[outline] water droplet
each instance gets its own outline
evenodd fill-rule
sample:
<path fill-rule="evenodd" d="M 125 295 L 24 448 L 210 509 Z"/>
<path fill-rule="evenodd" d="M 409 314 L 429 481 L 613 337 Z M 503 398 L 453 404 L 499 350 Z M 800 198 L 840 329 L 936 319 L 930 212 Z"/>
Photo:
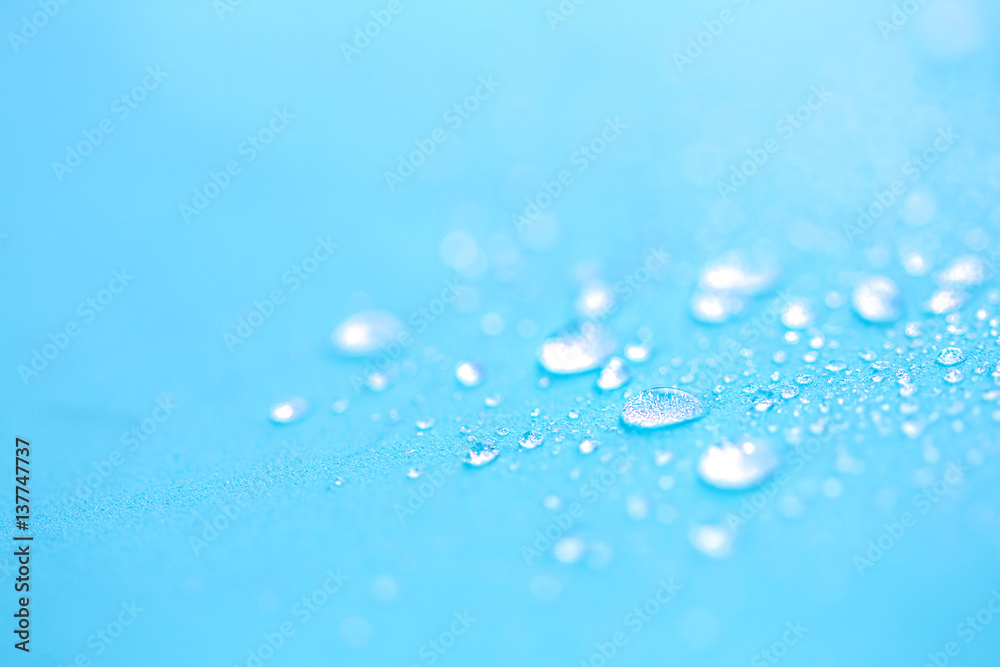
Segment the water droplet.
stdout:
<path fill-rule="evenodd" d="M 341 398 L 334 402 L 331 407 L 332 411 L 337 414 L 341 414 L 347 410 L 349 403 L 348 398 Z"/>
<path fill-rule="evenodd" d="M 304 418 L 308 411 L 309 405 L 307 401 L 303 398 L 295 396 L 278 403 L 271 407 L 269 412 L 269 416 L 272 422 L 280 424 L 294 423 Z"/>
<path fill-rule="evenodd" d="M 499 456 L 500 450 L 495 444 L 477 442 L 465 456 L 464 461 L 467 464 L 474 467 L 481 467 L 486 465 L 494 460 Z"/>
<path fill-rule="evenodd" d="M 576 301 L 576 309 L 579 315 L 590 318 L 599 318 L 604 317 L 611 313 L 616 304 L 614 290 L 603 282 L 592 282 L 583 287 Z"/>
<path fill-rule="evenodd" d="M 754 407 L 756 412 L 764 412 L 772 406 L 773 402 L 771 399 L 764 399 L 757 402 Z"/>
<path fill-rule="evenodd" d="M 613 354 L 617 346 L 613 337 L 605 327 L 595 322 L 577 320 L 571 323 L 545 340 L 538 350 L 538 359 L 543 368 L 552 373 L 561 374 L 571 374 L 589 371 L 598 367 Z"/>
<path fill-rule="evenodd" d="M 900 295 L 899 290 L 895 282 L 885 276 L 871 276 L 860 282 L 854 289 L 852 293 L 852 304 L 855 311 L 862 319 L 872 323 L 886 323 L 894 321 L 902 315 Z"/>
<path fill-rule="evenodd" d="M 491 394 L 485 398 L 484 402 L 486 406 L 491 408 L 499 406 L 503 401 L 503 396 L 500 394 Z"/>
<path fill-rule="evenodd" d="M 483 366 L 479 363 L 467 361 L 464 361 L 457 364 L 455 371 L 456 378 L 463 386 L 471 388 L 479 385 L 482 383 L 485 373 Z"/>
<path fill-rule="evenodd" d="M 584 544 L 579 538 L 571 537 L 566 537 L 557 541 L 553 547 L 553 556 L 562 563 L 571 564 L 577 561 L 583 555 L 584 549 Z"/>
<path fill-rule="evenodd" d="M 344 478 L 340 477 L 335 477 L 332 482 L 335 487 L 340 487 L 344 485 L 346 480 Z"/>
<path fill-rule="evenodd" d="M 426 418 L 417 420 L 415 425 L 418 430 L 423 431 L 430 430 L 435 425 L 436 421 L 433 417 L 428 417 Z"/>
<path fill-rule="evenodd" d="M 585 439 L 580 443 L 578 448 L 581 454 L 591 454 L 597 449 L 598 443 L 596 440 L 590 439 Z"/>
<path fill-rule="evenodd" d="M 959 309 L 964 303 L 967 295 L 959 290 L 945 288 L 937 290 L 924 302 L 923 306 L 926 311 L 935 314 L 944 314 L 952 312 Z"/>
<path fill-rule="evenodd" d="M 744 441 L 738 445 L 727 442 L 707 448 L 699 459 L 697 470 L 701 479 L 710 485 L 720 489 L 739 490 L 750 488 L 759 484 L 777 467 L 779 460 L 769 445 L 763 442 Z"/>
<path fill-rule="evenodd" d="M 732 545 L 732 534 L 721 526 L 706 525 L 693 527 L 689 535 L 689 539 L 694 547 L 703 554 L 715 558 L 723 558 L 730 553 Z"/>
<path fill-rule="evenodd" d="M 642 342 L 634 342 L 626 344 L 624 350 L 624 354 L 626 358 L 635 363 L 642 363 L 648 360 L 652 351 L 652 344 L 648 341 Z"/>
<path fill-rule="evenodd" d="M 847 368 L 847 364 L 845 362 L 838 360 L 834 360 L 825 365 L 825 370 L 832 372 L 838 372 L 842 371 Z"/>
<path fill-rule="evenodd" d="M 415 467 L 412 467 L 407 470 L 406 475 L 409 479 L 416 479 L 422 476 L 423 472 L 419 469 Z"/>
<path fill-rule="evenodd" d="M 604 391 L 611 391 L 619 388 L 628 382 L 629 378 L 629 372 L 623 361 L 620 357 L 612 357 L 601 370 L 596 384 L 598 388 Z"/>
<path fill-rule="evenodd" d="M 690 393 L 674 388 L 655 388 L 637 393 L 626 402 L 622 412 L 622 420 L 628 425 L 640 428 L 657 428 L 676 424 L 699 418 L 704 415 L 704 408 L 700 399 Z"/>
<path fill-rule="evenodd" d="M 782 324 L 786 327 L 792 329 L 804 329 L 810 326 L 813 322 L 815 318 L 815 314 L 809 303 L 803 300 L 794 300 L 786 304 L 781 316 Z"/>
<path fill-rule="evenodd" d="M 572 409 L 568 411 L 568 415 L 570 419 L 575 419 L 579 418 L 579 413 L 576 409 Z"/>
<path fill-rule="evenodd" d="M 544 440 L 544 435 L 537 431 L 532 430 L 524 433 L 519 439 L 520 446 L 525 449 L 533 449 L 541 445 Z"/>
<path fill-rule="evenodd" d="M 792 385 L 782 385 L 780 392 L 783 399 L 790 399 L 794 398 L 799 395 L 799 389 Z"/>
<path fill-rule="evenodd" d="M 707 264 L 702 270 L 699 281 L 702 288 L 712 291 L 731 292 L 746 295 L 757 295 L 770 288 L 778 277 L 778 272 L 775 267 L 756 265 L 743 253 L 737 252 L 729 252 Z"/>
<path fill-rule="evenodd" d="M 645 519 L 648 515 L 649 507 L 649 503 L 646 497 L 638 491 L 629 495 L 626 499 L 626 513 L 629 518 L 635 521 L 640 521 Z"/>
<path fill-rule="evenodd" d="M 937 363 L 946 366 L 953 366 L 960 363 L 966 359 L 963 351 L 959 348 L 954 346 L 942 349 L 937 358 Z"/>
<path fill-rule="evenodd" d="M 369 356 L 379 351 L 382 347 L 395 341 L 404 331 L 403 325 L 393 314 L 384 311 L 370 310 L 358 313 L 347 318 L 332 332 L 331 339 L 336 349 L 343 355 L 357 357 Z"/>
<path fill-rule="evenodd" d="M 807 385 L 811 384 L 814 380 L 813 375 L 804 374 L 795 376 L 795 382 L 800 385 Z"/>
<path fill-rule="evenodd" d="M 385 373 L 375 371 L 369 374 L 366 379 L 366 387 L 372 391 L 377 392 L 383 391 L 388 387 L 389 379 Z"/>
<path fill-rule="evenodd" d="M 947 382 L 951 384 L 955 384 L 962 381 L 963 377 L 962 371 L 956 368 L 951 368 L 944 374 L 943 379 Z"/>
<path fill-rule="evenodd" d="M 979 256 L 969 255 L 957 258 L 952 261 L 941 271 L 934 275 L 935 281 L 940 285 L 954 287 L 974 287 L 980 285 L 984 280 L 986 272 L 983 260 Z"/>
<path fill-rule="evenodd" d="M 723 292 L 707 292 L 699 291 L 694 294 L 690 303 L 691 314 L 697 321 L 709 324 L 720 324 L 725 322 L 742 311 L 745 305 L 743 300 L 731 294 Z"/>

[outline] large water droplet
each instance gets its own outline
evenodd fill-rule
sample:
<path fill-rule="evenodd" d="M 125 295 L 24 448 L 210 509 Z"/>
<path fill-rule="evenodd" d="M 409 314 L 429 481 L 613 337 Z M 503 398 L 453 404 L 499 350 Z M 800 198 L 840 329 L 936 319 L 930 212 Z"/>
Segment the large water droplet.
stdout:
<path fill-rule="evenodd" d="M 720 489 L 733 490 L 747 489 L 760 484 L 777 466 L 779 461 L 770 446 L 763 442 L 744 441 L 738 444 L 725 442 L 717 446 L 710 446 L 701 456 L 698 465 L 698 472 L 701 479 L 710 485 Z"/>
<path fill-rule="evenodd" d="M 456 378 L 463 386 L 472 388 L 477 386 L 482 383 L 485 374 L 483 366 L 475 362 L 464 361 L 457 364 L 455 372 Z"/>
<path fill-rule="evenodd" d="M 786 303 L 781 315 L 781 320 L 784 326 L 791 329 L 804 329 L 810 326 L 813 322 L 815 318 L 815 314 L 809 303 L 803 300 L 796 300 Z"/>
<path fill-rule="evenodd" d="M 402 323 L 393 315 L 384 311 L 371 310 L 358 313 L 347 318 L 332 332 L 331 339 L 336 349 L 343 355 L 359 357 L 370 356 L 386 345 L 395 341 L 404 331 Z"/>
<path fill-rule="evenodd" d="M 986 272 L 983 260 L 979 256 L 969 255 L 957 258 L 952 261 L 941 271 L 935 274 L 934 278 L 939 285 L 955 287 L 974 287 L 980 285 L 984 281 Z"/>
<path fill-rule="evenodd" d="M 954 346 L 942 349 L 937 358 L 937 363 L 946 366 L 953 366 L 960 363 L 966 359 L 963 351 L 959 348 Z"/>
<path fill-rule="evenodd" d="M 699 418 L 704 415 L 704 408 L 700 398 L 677 388 L 655 388 L 635 394 L 626 403 L 622 412 L 622 421 L 628 425 L 639 428 L 658 428 L 676 424 Z"/>
<path fill-rule="evenodd" d="M 872 323 L 887 323 L 897 320 L 902 314 L 899 290 L 895 282 L 885 276 L 871 276 L 860 282 L 854 289 L 852 295 L 852 304 L 855 311 L 862 319 Z"/>
<path fill-rule="evenodd" d="M 494 460 L 499 456 L 500 450 L 495 444 L 477 442 L 466 455 L 464 459 L 465 463 L 473 467 L 481 467 L 486 465 Z"/>
<path fill-rule="evenodd" d="M 935 290 L 928 299 L 924 302 L 923 306 L 926 311 L 937 315 L 949 313 L 959 309 L 965 302 L 967 296 L 964 292 L 953 289 L 944 288 Z"/>
<path fill-rule="evenodd" d="M 612 355 L 617 346 L 613 336 L 603 325 L 585 320 L 579 320 L 571 323 L 545 340 L 538 350 L 538 362 L 549 372 L 560 374 L 571 374 L 589 371 L 596 368 Z"/>
<path fill-rule="evenodd" d="M 612 357 L 602 369 L 600 373 L 596 384 L 598 388 L 604 391 L 611 391 L 619 388 L 628 382 L 629 378 L 629 372 L 622 359 L 618 357 Z"/>
<path fill-rule="evenodd" d="M 532 430 L 524 433 L 519 439 L 520 446 L 525 449 L 533 449 L 541 445 L 544 440 L 544 435 L 537 431 Z"/>
<path fill-rule="evenodd" d="M 271 407 L 269 414 L 270 419 L 275 423 L 282 424 L 294 423 L 304 418 L 309 408 L 309 403 L 303 398 L 295 396 L 278 403 Z"/>

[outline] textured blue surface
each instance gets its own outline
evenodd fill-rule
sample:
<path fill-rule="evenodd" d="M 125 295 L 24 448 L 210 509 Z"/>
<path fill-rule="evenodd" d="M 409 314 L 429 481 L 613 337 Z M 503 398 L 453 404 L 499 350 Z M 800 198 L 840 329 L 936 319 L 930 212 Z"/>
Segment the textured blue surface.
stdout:
<path fill-rule="evenodd" d="M 609 665 L 773 665 L 760 651 L 789 638 L 781 665 L 920 665 L 955 641 L 951 665 L 995 665 L 1000 653 L 1000 616 L 973 633 L 962 625 L 1000 591 L 996 389 L 998 293 L 993 270 L 950 323 L 920 311 L 935 272 L 958 255 L 994 256 L 1000 231 L 1000 91 L 997 5 L 987 0 L 913 2 L 912 16 L 885 2 L 559 3 L 555 2 L 242 2 L 231 11 L 203 2 L 67 3 L 34 32 L 24 26 L 44 3 L 7 2 L 0 8 L 4 215 L 0 223 L 0 423 L 5 457 L 17 435 L 33 442 L 34 632 L 30 657 L 3 645 L 2 664 L 252 665 L 268 634 L 293 629 L 265 665 L 603 665 L 600 649 L 623 633 Z M 546 388 L 535 354 L 544 335 L 571 320 L 581 284 L 594 277 L 622 288 L 609 327 L 623 344 L 645 326 L 654 333 L 654 356 L 617 392 L 596 392 L 595 373 L 552 379 Z M 730 554 L 715 559 L 694 548 L 691 530 L 724 524 L 755 492 L 719 492 L 698 481 L 694 467 L 704 447 L 744 435 L 769 438 L 782 447 L 784 483 L 735 534 Z M 698 324 L 688 305 L 703 263 L 734 249 L 781 267 L 776 287 L 723 326 Z M 328 335 L 343 318 L 371 306 L 394 313 L 412 335 L 391 356 L 385 391 L 357 388 L 367 363 L 336 356 Z M 709 414 L 697 422 L 650 434 L 623 431 L 618 419 L 627 391 L 677 385 L 703 398 Z M 867 325 L 849 311 L 849 292 L 860 276 L 874 271 L 899 283 L 906 313 L 894 325 Z M 813 300 L 818 319 L 797 344 L 786 343 L 774 309 L 788 294 Z M 575 564 L 524 552 L 552 525 L 587 548 Z M 760 413 L 746 385 L 768 386 L 806 372 L 816 381 Z M 457 230 L 474 239 L 479 254 L 463 269 L 442 260 L 442 239 Z M 286 427 L 268 422 L 269 406 L 294 394 L 311 402 L 309 417 Z M 906 511 L 916 520 L 869 569 L 856 561 Z M 496 439 L 501 456 L 483 469 L 460 465 L 471 436 Z M 224 338 L 277 289 L 281 302 L 245 342 Z M 72 322 L 79 329 L 35 376 L 19 369 Z M 934 358 L 949 343 L 964 349 L 963 381 L 947 384 Z M 925 513 L 915 494 L 930 493 L 954 460 L 968 469 Z M 889 209 L 866 229 L 850 226 L 897 179 L 901 187 Z M 724 200 L 718 184 L 763 149 L 768 159 Z M 428 140 L 435 149 L 402 183 L 384 175 Z M 456 383 L 453 367 L 466 358 L 482 362 L 487 380 L 471 390 Z M 100 143 L 71 170 L 53 165 L 104 123 Z M 633 613 L 671 579 L 682 588 L 646 621 Z M 124 435 L 156 414 L 157 402 L 177 406 L 142 443 Z M 349 577 L 306 616 L 300 601 L 323 587 L 329 571 Z M 98 636 L 132 603 L 143 610 L 109 645 Z M 606 489 L 584 485 L 623 456 L 635 459 Z M 373 14 L 389 22 L 356 53 L 346 49 Z M 304 281 L 294 271 L 325 242 L 338 246 Z M 3 610 L 14 605 L 12 558 L 0 559 Z M 186 211 L 214 175 L 225 187 L 196 215 Z M 133 278 L 98 312 L 93 305 L 118 271 Z M 519 452 L 516 438 L 533 426 L 547 435 L 541 448 Z M 429 642 L 442 641 L 465 613 L 476 620 L 440 653 Z M 637 270 L 661 247 L 671 261 L 647 279 Z M 547 208 L 541 219 L 517 230 L 528 197 Z M 918 392 L 901 397 L 895 371 L 909 371 Z M 583 510 L 564 531 L 555 518 L 575 501 Z M 611 142 L 593 160 L 580 150 L 603 134 Z M 454 284 L 465 286 L 461 299 L 431 315 Z M 13 505 L 5 500 L 0 535 L 9 544 Z M 422 489 L 428 497 L 411 516 L 398 510 Z M 483 332 L 487 312 L 506 325 L 497 336 Z M 903 334 L 907 322 L 924 322 L 927 335 L 914 339 Z M 249 137 L 273 128 L 273 141 L 254 149 Z M 589 457 L 576 450 L 587 435 L 601 443 Z M 929 149 L 936 162 L 915 171 L 912 160 Z M 883 373 L 858 355 L 867 350 L 889 365 Z M 466 118 L 452 109 L 478 90 Z M 120 98 L 146 83 L 133 109 Z M 803 457 L 803 444 L 813 427 L 818 446 Z M 414 423 L 428 416 L 437 423 L 421 435 Z M 821 333 L 815 362 L 802 360 Z M 948 127 L 956 139 L 933 150 Z"/>

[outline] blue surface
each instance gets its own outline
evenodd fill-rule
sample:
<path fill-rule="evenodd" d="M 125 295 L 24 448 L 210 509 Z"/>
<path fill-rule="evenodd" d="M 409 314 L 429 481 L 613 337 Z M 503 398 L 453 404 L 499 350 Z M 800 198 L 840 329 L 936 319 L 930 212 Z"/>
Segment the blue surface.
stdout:
<path fill-rule="evenodd" d="M 1000 617 L 972 632 L 965 623 L 1000 590 L 996 389 L 998 292 L 994 271 L 950 323 L 920 311 L 938 269 L 962 254 L 993 257 L 1000 231 L 998 6 L 989 1 L 930 0 L 899 16 L 884 2 L 544 3 L 514 2 L 242 2 L 228 11 L 204 2 L 67 3 L 33 33 L 23 25 L 46 3 L 6 2 L 0 7 L 4 215 L 0 223 L 2 437 L 8 457 L 16 435 L 32 441 L 34 531 L 32 653 L 1 647 L 4 665 L 250 665 L 269 634 L 292 629 L 262 665 L 593 665 L 621 631 L 610 665 L 762 665 L 776 641 L 783 665 L 921 665 L 955 641 L 948 665 L 998 664 Z M 539 383 L 538 344 L 575 315 L 574 300 L 587 278 L 625 282 L 661 246 L 671 262 L 621 300 L 608 325 L 624 344 L 643 326 L 654 332 L 654 355 L 621 391 L 599 394 L 593 373 Z M 737 533 L 727 556 L 711 559 L 692 545 L 691 529 L 720 524 L 754 494 L 713 491 L 697 479 L 694 463 L 705 446 L 745 434 L 783 443 L 785 483 Z M 696 323 L 687 309 L 701 266 L 729 249 L 743 251 L 781 266 L 776 292 L 753 300 L 740 318 L 718 327 Z M 392 359 L 385 392 L 356 388 L 366 362 L 336 356 L 328 335 L 343 318 L 371 306 L 396 314 L 413 337 Z M 626 391 L 679 385 L 707 402 L 705 419 L 651 435 L 624 431 L 618 422 Z M 871 271 L 898 281 L 907 311 L 893 326 L 866 325 L 847 306 L 852 284 Z M 579 563 L 562 563 L 547 548 L 528 564 L 522 550 L 575 502 L 584 510 L 559 537 L 578 537 L 588 548 Z M 789 346 L 771 304 L 782 293 L 808 298 L 819 306 L 815 330 Z M 804 372 L 817 377 L 798 396 L 758 413 L 744 385 L 769 385 L 776 370 L 784 383 Z M 463 271 L 442 262 L 441 241 L 454 230 L 470 234 L 483 256 Z M 955 460 L 968 467 L 964 477 L 925 512 L 915 498 Z M 268 421 L 269 406 L 293 394 L 308 399 L 312 413 L 300 423 L 280 427 Z M 855 562 L 906 511 L 916 520 L 869 569 Z M 282 303 L 239 345 L 224 337 L 277 289 Z M 471 436 L 496 438 L 501 457 L 479 470 L 460 465 Z M 934 357 L 948 343 L 964 348 L 963 382 L 947 384 Z M 71 323 L 79 328 L 35 376 L 18 370 Z M 868 229 L 849 227 L 896 179 L 902 193 Z M 767 160 L 725 200 L 718 184 L 767 145 Z M 634 464 L 595 497 L 581 486 L 612 466 L 614 456 L 634 456 Z M 483 362 L 487 381 L 470 390 L 455 383 L 454 365 L 465 358 Z M 525 203 L 563 185 L 542 220 L 517 229 Z M 633 614 L 670 578 L 682 588 L 646 621 Z M 958 137 L 924 170 L 906 166 L 949 128 Z M 897 369 L 909 370 L 917 386 L 915 417 L 901 413 Z M 402 183 L 386 177 L 406 153 L 435 149 Z M 98 129 L 101 142 L 68 172 L 55 164 Z M 453 283 L 467 286 L 462 298 L 432 319 L 422 313 Z M 816 453 L 796 464 L 794 432 L 822 432 Z M 294 271 L 325 242 L 338 246 L 304 281 Z M 306 615 L 301 599 L 322 590 L 330 572 L 348 577 Z M 347 48 L 374 13 L 387 24 L 356 53 Z M 13 558 L 0 559 L 3 609 L 13 608 Z M 123 604 L 142 609 L 109 645 L 95 633 L 129 615 Z M 533 426 L 547 433 L 542 448 L 518 452 L 517 436 Z M 398 509 L 421 487 L 431 497 L 401 521 Z M 156 415 L 164 418 L 144 442 L 125 435 Z M 941 334 L 914 341 L 902 329 L 914 320 Z M 716 397 L 718 378 L 710 356 L 737 377 Z M 503 332 L 487 336 L 480 322 L 488 312 L 502 317 Z M 580 150 L 603 133 L 612 140 L 593 160 Z M 801 360 L 816 332 L 826 337 L 815 363 Z M 14 504 L 7 498 L 0 535 L 9 544 Z M 879 383 L 863 351 L 890 363 Z M 224 186 L 208 203 L 197 200 L 214 176 Z M 575 449 L 588 434 L 601 443 L 590 457 Z M 925 271 L 905 269 L 911 250 L 927 260 Z M 251 138 L 266 128 L 274 140 L 254 148 Z M 430 415 L 437 424 L 422 435 L 413 424 Z M 480 90 L 466 118 L 453 110 Z M 908 419 L 924 425 L 914 438 L 902 433 Z M 831 359 L 848 362 L 845 372 L 824 371 Z M 730 340 L 747 355 L 722 356 Z"/>

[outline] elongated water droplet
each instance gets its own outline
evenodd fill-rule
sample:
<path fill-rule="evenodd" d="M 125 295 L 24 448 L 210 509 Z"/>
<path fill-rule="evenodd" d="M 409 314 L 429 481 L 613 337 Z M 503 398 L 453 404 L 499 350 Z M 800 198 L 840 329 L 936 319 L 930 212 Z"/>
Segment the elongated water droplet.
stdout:
<path fill-rule="evenodd" d="M 871 276 L 860 282 L 854 289 L 852 293 L 852 305 L 857 315 L 868 322 L 875 323 L 887 323 L 897 320 L 902 314 L 900 295 L 899 290 L 895 282 L 885 276 Z"/>
<path fill-rule="evenodd" d="M 738 444 L 725 442 L 717 446 L 711 446 L 703 452 L 698 464 L 698 474 L 705 483 L 720 489 L 739 490 L 750 488 L 759 484 L 777 467 L 779 461 L 770 446 L 763 442 L 745 440 Z"/>
<path fill-rule="evenodd" d="M 778 276 L 778 271 L 775 267 L 756 264 L 743 252 L 729 252 L 707 264 L 702 270 L 699 281 L 702 288 L 713 291 L 730 292 L 746 295 L 756 295 L 762 293 L 773 285 Z"/>
<path fill-rule="evenodd" d="M 635 363 L 642 363 L 648 360 L 652 351 L 652 345 L 650 341 L 644 341 L 640 342 L 627 343 L 624 349 L 624 354 L 627 359 Z"/>
<path fill-rule="evenodd" d="M 611 391 L 619 388 L 628 382 L 629 378 L 629 372 L 622 359 L 618 357 L 612 357 L 602 369 L 600 373 L 596 384 L 598 388 L 604 391 Z"/>
<path fill-rule="evenodd" d="M 373 355 L 384 346 L 395 341 L 404 330 L 403 326 L 395 316 L 385 311 L 371 310 L 360 312 L 345 319 L 332 333 L 331 339 L 336 349 L 345 356 L 361 357 Z"/>
<path fill-rule="evenodd" d="M 629 399 L 623 408 L 622 417 L 623 422 L 630 426 L 647 429 L 664 427 L 696 419 L 704 415 L 704 408 L 700 399 L 690 393 L 674 388 L 656 388 L 640 392 Z"/>
<path fill-rule="evenodd" d="M 499 456 L 500 450 L 495 444 L 489 443 L 476 443 L 465 456 L 464 462 L 473 467 L 481 467 L 486 465 L 494 460 Z"/>
<path fill-rule="evenodd" d="M 417 420 L 415 424 L 416 428 L 421 431 L 426 431 L 431 429 L 435 425 L 436 421 L 433 417 L 428 417 L 421 419 Z"/>
<path fill-rule="evenodd" d="M 979 256 L 969 255 L 954 259 L 941 271 L 935 274 L 934 278 L 938 285 L 964 288 L 978 286 L 984 281 L 986 272 L 983 260 Z"/>
<path fill-rule="evenodd" d="M 302 419 L 307 414 L 309 407 L 309 403 L 303 398 L 295 396 L 280 402 L 271 407 L 269 414 L 270 419 L 275 423 L 282 424 L 294 423 Z"/>
<path fill-rule="evenodd" d="M 956 311 L 965 303 L 967 296 L 964 292 L 957 290 L 948 288 L 944 288 L 935 291 L 931 295 L 924 303 L 923 306 L 926 311 L 933 314 L 944 314 Z"/>
<path fill-rule="evenodd" d="M 745 304 L 742 298 L 726 292 L 709 292 L 699 291 L 694 294 L 690 303 L 690 310 L 693 317 L 700 322 L 710 324 L 720 324 L 725 322 L 742 311 Z"/>
<path fill-rule="evenodd" d="M 561 374 L 571 374 L 589 371 L 599 367 L 606 359 L 612 355 L 617 345 L 612 335 L 604 326 L 595 322 L 579 320 L 571 323 L 545 340 L 538 350 L 538 359 L 543 368 L 552 373 Z"/>

